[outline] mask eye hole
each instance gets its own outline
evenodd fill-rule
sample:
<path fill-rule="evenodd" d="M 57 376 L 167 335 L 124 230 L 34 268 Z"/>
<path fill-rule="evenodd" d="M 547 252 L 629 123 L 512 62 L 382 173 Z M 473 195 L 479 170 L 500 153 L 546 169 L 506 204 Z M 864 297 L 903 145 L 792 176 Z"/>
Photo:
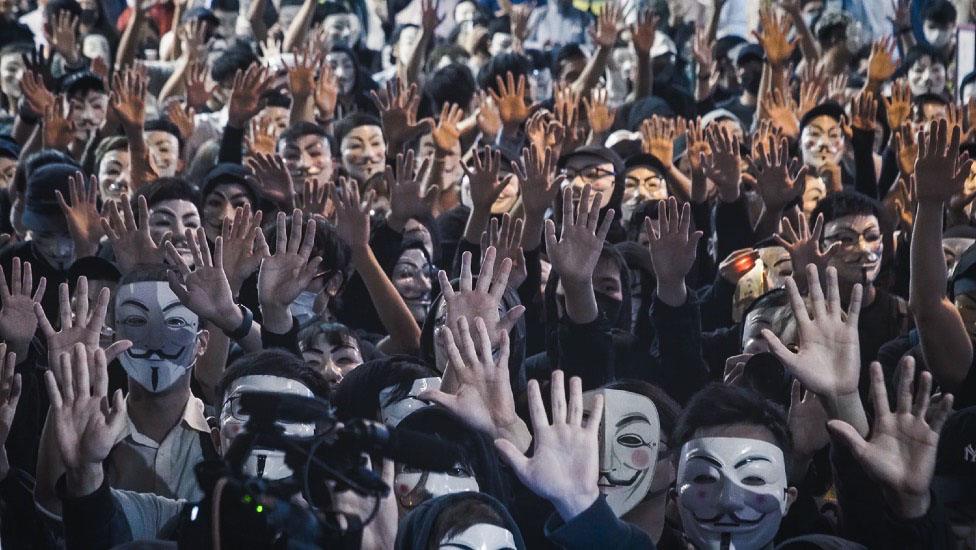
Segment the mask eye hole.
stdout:
<path fill-rule="evenodd" d="M 693 481 L 698 484 L 712 484 L 718 481 L 716 477 L 706 474 L 701 474 L 694 477 Z"/>
<path fill-rule="evenodd" d="M 182 328 L 187 326 L 187 322 L 183 319 L 179 318 L 171 318 L 166 320 L 166 325 L 170 328 Z"/>
<path fill-rule="evenodd" d="M 122 323 L 127 326 L 134 327 L 140 327 L 144 326 L 148 323 L 145 318 L 134 316 L 130 316 L 122 320 Z"/>
<path fill-rule="evenodd" d="M 758 476 L 748 476 L 742 480 L 743 484 L 751 486 L 759 486 L 766 485 L 766 481 Z"/>
<path fill-rule="evenodd" d="M 625 434 L 617 438 L 617 442 L 626 447 L 634 448 L 646 445 L 643 439 L 636 435 L 630 434 Z"/>

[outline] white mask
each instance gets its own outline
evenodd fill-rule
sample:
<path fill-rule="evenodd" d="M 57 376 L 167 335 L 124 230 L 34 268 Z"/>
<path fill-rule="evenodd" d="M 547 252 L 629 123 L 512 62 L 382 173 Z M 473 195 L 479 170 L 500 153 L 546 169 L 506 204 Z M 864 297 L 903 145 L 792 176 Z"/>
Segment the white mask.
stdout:
<path fill-rule="evenodd" d="M 599 488 L 616 516 L 620 517 L 632 509 L 646 497 L 652 483 L 660 438 L 660 422 L 654 402 L 645 396 L 628 391 L 612 389 L 596 389 L 584 393 L 584 413 L 586 418 L 590 417 L 596 395 L 604 395 L 604 410 L 599 433 L 601 447 Z"/>
<path fill-rule="evenodd" d="M 471 526 L 465 530 L 450 537 L 443 537 L 438 546 L 438 550 L 514 550 L 516 546 L 514 535 L 507 529 L 496 525 L 480 523 Z"/>
<path fill-rule="evenodd" d="M 232 441 L 226 438 L 234 424 L 243 426 L 250 417 L 240 411 L 239 400 L 242 393 L 249 392 L 261 392 L 297 395 L 305 397 L 314 397 L 313 391 L 297 380 L 271 375 L 250 375 L 237 378 L 227 390 L 225 400 L 221 407 L 219 421 L 223 448 L 228 448 Z M 291 476 L 294 472 L 285 463 L 285 454 L 283 450 L 255 447 L 243 463 L 243 473 L 249 476 L 273 480 L 283 479 Z M 295 437 L 312 437 L 315 433 L 315 424 L 279 422 L 286 436 Z"/>
<path fill-rule="evenodd" d="M 142 281 L 119 286 L 115 303 L 116 333 L 119 339 L 132 340 L 132 346 L 118 357 L 128 376 L 145 389 L 154 393 L 163 392 L 184 376 L 194 364 L 199 323 L 198 316 L 182 304 L 166 282 L 154 281 Z"/>
<path fill-rule="evenodd" d="M 802 160 L 808 166 L 818 170 L 828 163 L 839 164 L 842 156 L 844 145 L 844 139 L 841 127 L 829 117 L 822 115 L 811 120 L 803 129 L 800 140 Z"/>
<path fill-rule="evenodd" d="M 389 386 L 380 391 L 379 398 L 381 418 L 384 423 L 395 428 L 402 420 L 414 411 L 430 406 L 432 404 L 416 397 L 426 390 L 440 390 L 441 382 L 441 377 L 428 377 L 414 380 L 407 396 L 395 401 L 391 401 L 391 394 L 397 389 L 397 385 Z"/>
<path fill-rule="evenodd" d="M 946 82 L 946 68 L 942 63 L 932 60 L 929 56 L 924 55 L 915 62 L 910 68 L 908 74 L 909 87 L 913 95 L 916 96 L 927 93 L 940 94 L 945 90 Z"/>
<path fill-rule="evenodd" d="M 310 291 L 302 291 L 296 299 L 290 304 L 289 309 L 293 317 L 298 321 L 299 325 L 304 325 L 307 321 L 316 316 L 315 303 L 318 294 Z"/>
<path fill-rule="evenodd" d="M 948 45 L 952 37 L 952 32 L 950 29 L 942 28 L 938 28 L 925 26 L 923 29 L 923 34 L 927 42 L 932 46 L 936 48 L 942 48 Z"/>
<path fill-rule="evenodd" d="M 404 467 L 400 468 L 394 479 L 394 490 L 398 500 L 403 508 L 410 509 L 432 498 L 452 494 L 470 491 L 477 492 L 480 488 L 476 478 L 462 465 L 456 464 L 452 472 L 432 472 Z"/>
<path fill-rule="evenodd" d="M 736 550 L 761 548 L 772 542 L 788 507 L 788 486 L 783 453 L 779 447 L 764 441 L 742 438 L 708 437 L 690 440 L 681 449 L 677 477 L 678 504 L 684 530 L 697 549 L 723 549 Z"/>

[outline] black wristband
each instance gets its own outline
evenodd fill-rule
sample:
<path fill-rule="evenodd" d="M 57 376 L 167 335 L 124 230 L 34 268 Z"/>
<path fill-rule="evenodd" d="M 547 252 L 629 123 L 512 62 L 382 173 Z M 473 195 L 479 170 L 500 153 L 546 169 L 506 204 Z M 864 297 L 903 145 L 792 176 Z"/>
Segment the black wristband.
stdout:
<path fill-rule="evenodd" d="M 27 101 L 21 100 L 18 110 L 17 115 L 26 123 L 32 125 L 36 125 L 40 121 L 40 117 L 27 107 Z"/>
<path fill-rule="evenodd" d="M 249 333 L 253 324 L 254 317 L 252 311 L 241 303 L 238 307 L 239 307 L 243 316 L 243 319 L 240 325 L 234 330 L 230 332 L 224 332 L 232 341 L 236 341 L 246 337 Z"/>

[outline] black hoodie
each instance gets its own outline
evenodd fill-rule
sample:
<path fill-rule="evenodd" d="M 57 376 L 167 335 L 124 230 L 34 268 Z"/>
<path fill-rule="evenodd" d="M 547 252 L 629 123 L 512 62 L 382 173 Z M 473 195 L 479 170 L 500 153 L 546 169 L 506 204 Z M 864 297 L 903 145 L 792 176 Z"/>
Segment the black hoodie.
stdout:
<path fill-rule="evenodd" d="M 518 527 L 505 507 L 497 500 L 486 494 L 478 492 L 467 492 L 447 495 L 432 499 L 421 504 L 413 510 L 400 522 L 395 545 L 395 550 L 426 550 L 431 547 L 430 537 L 432 536 L 438 517 L 450 507 L 471 499 L 482 501 L 493 509 L 501 518 L 505 528 L 509 530 L 514 536 L 516 550 L 525 550 L 526 547 Z"/>

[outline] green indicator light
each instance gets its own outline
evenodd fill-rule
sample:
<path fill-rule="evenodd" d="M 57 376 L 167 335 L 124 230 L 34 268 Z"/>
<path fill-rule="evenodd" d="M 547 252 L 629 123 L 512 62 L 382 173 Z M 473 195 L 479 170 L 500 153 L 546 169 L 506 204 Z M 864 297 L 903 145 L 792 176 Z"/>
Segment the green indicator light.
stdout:
<path fill-rule="evenodd" d="M 257 505 L 256 510 L 257 513 L 262 513 L 264 509 L 263 505 Z"/>

